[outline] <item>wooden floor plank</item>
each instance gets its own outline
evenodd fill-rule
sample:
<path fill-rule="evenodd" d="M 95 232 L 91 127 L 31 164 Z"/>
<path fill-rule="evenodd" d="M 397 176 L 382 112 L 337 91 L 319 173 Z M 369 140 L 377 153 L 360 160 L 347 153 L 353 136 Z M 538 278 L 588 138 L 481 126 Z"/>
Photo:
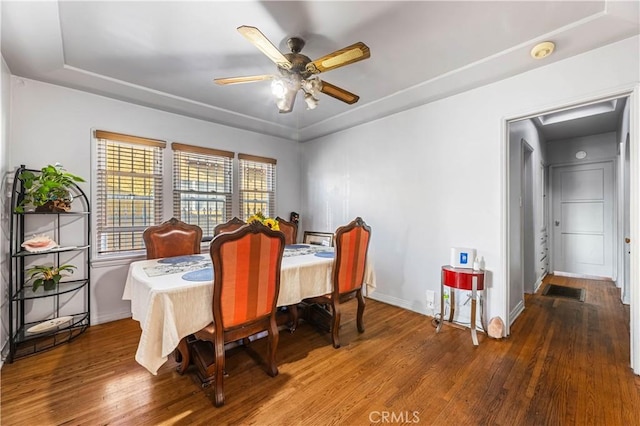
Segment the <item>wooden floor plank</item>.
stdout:
<path fill-rule="evenodd" d="M 157 376 L 152 375 L 133 360 L 140 332 L 139 323 L 129 319 L 91 327 L 88 332 L 69 344 L 2 366 L 1 378 L 0 422 L 4 425 L 172 425 L 176 424 L 349 425 L 393 423 L 446 424 L 560 425 L 571 424 L 640 425 L 640 378 L 629 369 L 629 308 L 620 303 L 619 292 L 611 282 L 547 276 L 545 282 L 586 288 L 585 302 L 539 294 L 525 296 L 525 310 L 513 325 L 511 337 L 496 341 L 481 333 L 479 347 L 472 346 L 469 330 L 446 326 L 436 335 L 431 318 L 369 299 L 365 313 L 366 332 L 360 335 L 355 328 L 355 302 L 343 313 L 340 350 L 332 348 L 330 335 L 303 323 L 294 334 L 282 332 L 278 349 L 279 376 L 272 378 L 241 348 L 228 358 L 225 386 L 226 405 L 215 409 L 211 390 L 201 388 L 190 370 L 184 377 L 176 373 L 172 358 L 160 368 Z M 251 343 L 256 352 L 264 353 L 265 340 Z"/>

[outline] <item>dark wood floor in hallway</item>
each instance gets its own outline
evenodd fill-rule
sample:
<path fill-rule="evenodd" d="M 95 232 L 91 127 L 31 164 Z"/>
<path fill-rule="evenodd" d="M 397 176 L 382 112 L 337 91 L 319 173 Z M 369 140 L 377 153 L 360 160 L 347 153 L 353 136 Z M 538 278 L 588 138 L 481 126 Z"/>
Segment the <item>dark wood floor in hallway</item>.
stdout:
<path fill-rule="evenodd" d="M 2 366 L 0 421 L 3 425 L 167 425 L 171 424 L 340 425 L 399 424 L 446 425 L 640 425 L 640 377 L 633 375 L 629 365 L 629 308 L 620 303 L 619 292 L 611 282 L 549 277 L 544 281 L 587 288 L 585 303 L 539 294 L 526 296 L 526 309 L 513 326 L 511 337 L 497 341 L 481 334 L 479 347 L 472 347 L 469 331 L 447 325 L 436 335 L 431 318 L 369 299 L 365 313 L 366 332 L 358 335 L 355 323 L 355 303 L 343 314 L 340 349 L 333 349 L 330 336 L 303 322 L 294 334 L 281 333 L 278 349 L 279 375 L 272 379 L 242 349 L 228 357 L 225 385 L 226 405 L 215 409 L 209 389 L 199 388 L 193 374 L 177 375 L 172 357 L 154 377 L 134 361 L 140 331 L 138 323 L 129 319 L 96 326 L 70 344 Z M 257 352 L 264 351 L 264 340 L 251 343 Z"/>

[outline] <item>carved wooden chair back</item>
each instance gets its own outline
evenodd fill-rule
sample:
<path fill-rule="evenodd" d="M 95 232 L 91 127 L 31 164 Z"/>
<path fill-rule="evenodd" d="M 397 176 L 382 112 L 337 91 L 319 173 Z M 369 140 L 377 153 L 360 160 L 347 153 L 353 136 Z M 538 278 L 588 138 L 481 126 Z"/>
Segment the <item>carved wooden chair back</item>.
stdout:
<path fill-rule="evenodd" d="M 201 252 L 202 229 L 196 225 L 191 225 L 174 218 L 173 218 L 158 225 L 150 226 L 143 231 L 143 239 L 146 249 L 147 255 L 147 259 L 152 259 L 184 255 L 197 254 Z"/>
<path fill-rule="evenodd" d="M 340 347 L 339 333 L 341 314 L 341 304 L 356 297 L 358 303 L 357 312 L 357 328 L 360 333 L 364 332 L 363 316 L 365 305 L 362 289 L 365 277 L 366 262 L 371 232 L 371 228 L 358 216 L 355 220 L 344 226 L 340 227 L 336 230 L 334 242 L 335 246 L 335 255 L 332 276 L 332 293 L 308 299 L 304 301 L 315 305 L 315 309 L 322 309 L 325 315 L 331 315 L 331 324 L 332 342 L 335 349 Z M 330 314 L 323 308 L 317 306 L 331 306 Z"/>
<path fill-rule="evenodd" d="M 278 222 L 280 230 L 285 236 L 285 241 L 286 245 L 296 244 L 297 240 L 297 224 L 285 220 L 279 217 L 275 217 Z"/>
<path fill-rule="evenodd" d="M 224 232 L 231 232 L 236 230 L 242 226 L 246 224 L 246 223 L 237 217 L 234 217 L 228 221 L 224 223 L 218 224 L 214 229 L 214 237 Z"/>
<path fill-rule="evenodd" d="M 335 262 L 333 272 L 333 292 L 340 295 L 348 294 L 362 288 L 364 278 L 366 262 L 371 232 L 371 228 L 358 216 L 354 221 L 345 226 L 340 227 L 336 230 L 335 239 Z"/>
<path fill-rule="evenodd" d="M 221 234 L 213 238 L 210 249 L 214 273 L 212 309 L 214 321 L 210 325 L 195 333 L 196 341 L 193 345 L 194 362 L 198 368 L 198 373 L 203 384 L 214 383 L 215 405 L 220 406 L 224 404 L 224 393 L 223 386 L 225 359 L 224 345 L 250 336 L 263 331 L 267 331 L 267 354 L 265 358 L 267 373 L 271 376 L 277 375 L 278 371 L 275 358 L 279 335 L 276 320 L 276 308 L 280 285 L 280 272 L 285 243 L 283 234 L 272 230 L 259 223 L 252 223 L 243 226 L 235 231 Z"/>

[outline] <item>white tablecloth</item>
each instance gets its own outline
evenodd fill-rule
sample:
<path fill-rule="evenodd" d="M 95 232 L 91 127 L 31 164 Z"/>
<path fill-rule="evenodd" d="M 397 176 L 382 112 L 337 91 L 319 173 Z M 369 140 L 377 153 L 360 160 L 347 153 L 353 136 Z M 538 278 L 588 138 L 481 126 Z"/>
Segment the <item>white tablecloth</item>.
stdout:
<path fill-rule="evenodd" d="M 176 272 L 161 259 L 132 262 L 130 266 L 122 298 L 131 301 L 132 318 L 141 323 L 142 333 L 135 358 L 137 362 L 154 374 L 174 350 L 182 338 L 194 333 L 212 322 L 212 281 L 188 281 L 182 278 L 187 272 L 180 270 Z M 309 254 L 304 255 L 284 257 L 282 262 L 280 291 L 277 305 L 284 306 L 295 304 L 306 298 L 331 293 L 331 275 L 333 259 Z M 369 262 L 365 272 L 366 293 L 371 294 L 375 288 L 375 274 Z M 209 254 L 202 254 L 200 259 L 210 265 Z M 203 266 L 192 265 L 191 269 Z"/>

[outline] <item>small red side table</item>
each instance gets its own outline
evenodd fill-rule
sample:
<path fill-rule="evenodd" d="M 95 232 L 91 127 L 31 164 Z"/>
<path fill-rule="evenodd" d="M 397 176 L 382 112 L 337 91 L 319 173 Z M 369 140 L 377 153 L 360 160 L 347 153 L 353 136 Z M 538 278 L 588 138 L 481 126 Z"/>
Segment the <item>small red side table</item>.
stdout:
<path fill-rule="evenodd" d="M 455 289 L 472 291 L 470 327 L 473 344 L 477 346 L 478 344 L 476 328 L 476 304 L 478 297 L 478 291 L 482 291 L 482 298 L 485 298 L 485 291 L 484 280 L 485 274 L 484 270 L 475 270 L 468 268 L 456 268 L 448 265 L 442 266 L 441 279 L 441 317 L 437 327 L 436 332 L 440 332 L 444 319 L 445 302 L 444 293 L 444 285 L 453 289 L 450 293 L 450 312 L 448 321 L 452 323 L 455 309 Z M 483 328 L 486 332 L 486 327 L 484 327 L 484 319 L 483 304 L 481 300 L 480 307 L 481 309 L 480 316 Z"/>

